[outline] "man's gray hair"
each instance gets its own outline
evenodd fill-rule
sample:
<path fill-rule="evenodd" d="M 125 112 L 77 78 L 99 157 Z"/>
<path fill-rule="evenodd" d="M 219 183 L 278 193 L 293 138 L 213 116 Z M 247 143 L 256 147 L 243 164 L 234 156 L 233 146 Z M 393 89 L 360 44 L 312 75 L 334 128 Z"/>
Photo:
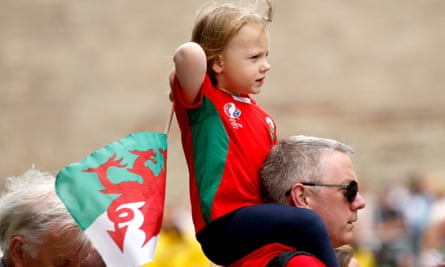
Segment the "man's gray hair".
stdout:
<path fill-rule="evenodd" d="M 333 139 L 329 139 L 302 135 L 298 135 L 282 139 L 271 149 L 260 171 L 260 182 L 264 201 L 284 204 L 288 204 L 289 200 L 286 193 L 296 182 L 319 182 L 320 177 L 322 177 L 324 173 L 322 162 L 322 156 L 329 151 L 337 151 L 350 155 L 354 152 L 351 147 Z"/>
<path fill-rule="evenodd" d="M 91 245 L 89 240 L 68 212 L 63 204 L 56 194 L 55 189 L 55 177 L 49 173 L 39 171 L 35 169 L 31 169 L 20 176 L 8 178 L 6 184 L 6 190 L 0 198 L 0 246 L 4 254 L 3 258 L 6 263 L 10 263 L 9 254 L 9 247 L 12 236 L 20 236 L 26 240 L 24 248 L 34 259 L 37 255 L 39 246 L 43 243 L 49 233 L 56 232 L 72 235 L 76 237 L 72 245 L 72 250 L 79 250 L 81 255 L 87 255 Z M 62 245 L 66 245 L 64 240 L 61 240 L 60 244 L 52 244 L 55 246 Z"/>

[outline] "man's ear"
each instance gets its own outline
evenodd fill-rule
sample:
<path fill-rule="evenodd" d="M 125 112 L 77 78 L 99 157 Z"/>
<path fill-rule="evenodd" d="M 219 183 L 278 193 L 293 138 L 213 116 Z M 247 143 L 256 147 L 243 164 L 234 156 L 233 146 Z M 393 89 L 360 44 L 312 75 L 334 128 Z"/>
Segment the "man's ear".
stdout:
<path fill-rule="evenodd" d="M 217 55 L 215 58 L 214 62 L 212 66 L 213 71 L 218 74 L 222 73 L 223 71 L 223 66 L 224 64 L 223 59 L 221 55 Z"/>
<path fill-rule="evenodd" d="M 297 207 L 308 208 L 307 195 L 306 187 L 303 185 L 299 183 L 297 183 L 292 187 L 291 194 L 292 204 Z"/>
<path fill-rule="evenodd" d="M 13 238 L 12 236 L 9 246 L 9 250 L 10 258 L 14 266 L 20 267 L 24 266 L 24 253 L 23 246 L 25 241 L 24 240 L 21 236 L 14 236 Z"/>

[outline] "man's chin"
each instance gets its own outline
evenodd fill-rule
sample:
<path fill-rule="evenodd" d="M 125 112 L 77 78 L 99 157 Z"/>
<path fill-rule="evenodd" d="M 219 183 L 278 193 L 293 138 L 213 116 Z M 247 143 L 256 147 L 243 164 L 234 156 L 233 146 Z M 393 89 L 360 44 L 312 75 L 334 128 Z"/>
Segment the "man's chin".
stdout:
<path fill-rule="evenodd" d="M 333 243 L 333 247 L 337 248 L 338 247 L 345 245 L 350 245 L 354 243 L 354 238 L 352 234 L 347 234 L 347 235 L 340 237 L 342 238 Z"/>

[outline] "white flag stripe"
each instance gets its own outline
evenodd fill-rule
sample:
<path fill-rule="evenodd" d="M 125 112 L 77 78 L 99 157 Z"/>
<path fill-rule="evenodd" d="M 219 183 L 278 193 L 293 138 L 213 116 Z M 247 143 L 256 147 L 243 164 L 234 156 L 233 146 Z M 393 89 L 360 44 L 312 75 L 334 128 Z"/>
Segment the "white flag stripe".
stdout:
<path fill-rule="evenodd" d="M 84 231 L 91 240 L 101 255 L 108 267 L 139 267 L 142 265 L 152 261 L 155 247 L 159 235 L 150 239 L 148 243 L 144 246 L 143 245 L 145 238 L 145 233 L 138 228 L 143 224 L 144 217 L 138 208 L 143 206 L 144 202 L 140 202 L 136 203 L 129 203 L 121 206 L 121 208 L 130 208 L 134 211 L 135 217 L 128 223 L 119 225 L 119 227 L 128 226 L 124 242 L 123 253 L 119 248 L 106 230 L 115 231 L 113 222 L 109 220 L 106 212 L 99 216 L 89 228 Z"/>

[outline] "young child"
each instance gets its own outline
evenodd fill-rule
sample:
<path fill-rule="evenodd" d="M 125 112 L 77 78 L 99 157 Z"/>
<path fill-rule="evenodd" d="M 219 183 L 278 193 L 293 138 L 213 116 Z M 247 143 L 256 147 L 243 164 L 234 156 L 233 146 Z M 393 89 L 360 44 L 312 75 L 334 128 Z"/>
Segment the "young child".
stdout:
<path fill-rule="evenodd" d="M 179 46 L 174 55 L 174 69 L 170 77 L 175 112 L 181 132 L 183 148 L 189 170 L 192 213 L 197 238 L 206 256 L 216 264 L 229 265 L 242 257 L 263 246 L 272 243 L 279 243 L 310 252 L 318 257 L 329 267 L 338 265 L 334 251 L 328 238 L 326 228 L 319 216 L 310 210 L 275 204 L 263 204 L 258 176 L 261 165 L 271 147 L 277 141 L 276 126 L 271 116 L 257 104 L 251 96 L 260 92 L 270 67 L 267 58 L 269 51 L 269 33 L 266 27 L 271 20 L 272 6 L 268 0 L 252 2 L 235 0 L 231 3 L 219 1 L 206 6 L 198 13 L 197 20 L 192 33 L 192 40 Z"/>

